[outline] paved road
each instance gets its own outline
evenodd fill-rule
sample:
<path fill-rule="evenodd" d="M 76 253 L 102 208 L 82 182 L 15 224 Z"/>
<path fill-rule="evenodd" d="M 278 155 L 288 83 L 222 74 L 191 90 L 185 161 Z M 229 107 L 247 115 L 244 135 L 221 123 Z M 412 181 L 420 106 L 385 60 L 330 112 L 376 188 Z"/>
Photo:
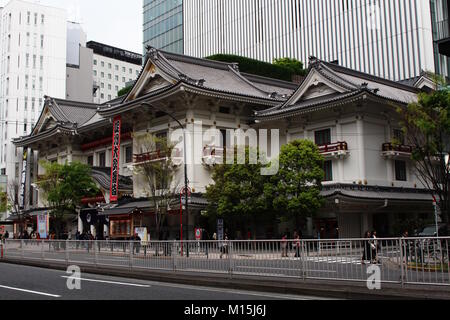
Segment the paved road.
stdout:
<path fill-rule="evenodd" d="M 63 271 L 0 263 L 0 300 L 192 300 L 315 300 L 320 299 L 315 297 L 244 291 L 163 283 L 125 278 L 88 274 L 81 274 L 81 290 L 69 290 L 67 286 L 68 274 Z"/>

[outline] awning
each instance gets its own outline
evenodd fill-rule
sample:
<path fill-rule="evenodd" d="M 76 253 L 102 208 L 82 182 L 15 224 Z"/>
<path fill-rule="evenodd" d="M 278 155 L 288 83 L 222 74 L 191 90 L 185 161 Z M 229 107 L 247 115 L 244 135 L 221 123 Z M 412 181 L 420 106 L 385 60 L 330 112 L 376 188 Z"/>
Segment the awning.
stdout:
<path fill-rule="evenodd" d="M 118 207 L 120 208 L 107 209 L 102 212 L 100 212 L 99 211 L 98 216 L 105 216 L 124 215 L 129 215 L 133 213 L 136 209 L 138 209 L 137 207 L 131 208 L 122 208 Z"/>

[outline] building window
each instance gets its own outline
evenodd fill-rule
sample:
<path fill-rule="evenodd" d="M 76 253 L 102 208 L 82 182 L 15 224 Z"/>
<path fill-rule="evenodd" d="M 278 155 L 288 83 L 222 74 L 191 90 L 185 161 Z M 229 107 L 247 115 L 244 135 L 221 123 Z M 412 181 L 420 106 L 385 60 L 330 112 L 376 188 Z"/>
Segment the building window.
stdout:
<path fill-rule="evenodd" d="M 34 24 L 37 25 L 38 18 L 38 14 L 36 12 L 34 15 Z"/>
<path fill-rule="evenodd" d="M 92 167 L 94 163 L 93 159 L 94 161 L 94 159 L 93 155 L 89 156 L 88 155 L 87 164 Z"/>
<path fill-rule="evenodd" d="M 104 95 L 105 94 L 101 93 L 101 99 L 104 99 Z"/>
<path fill-rule="evenodd" d="M 101 84 L 101 88 L 104 88 L 104 83 L 102 82 Z"/>
<path fill-rule="evenodd" d="M 395 172 L 396 180 L 399 181 L 407 181 L 406 168 L 406 162 L 404 161 L 395 161 Z"/>
<path fill-rule="evenodd" d="M 133 160 L 133 150 L 132 146 L 127 146 L 125 149 L 125 154 L 126 156 L 125 163 L 131 163 Z"/>
<path fill-rule="evenodd" d="M 122 72 L 126 72 L 126 68 L 124 67 L 122 67 Z"/>
<path fill-rule="evenodd" d="M 36 61 L 37 59 L 36 55 L 33 55 L 33 69 L 36 69 Z"/>
<path fill-rule="evenodd" d="M 27 131 L 27 124 L 25 121 L 24 126 L 24 133 L 28 132 Z"/>
<path fill-rule="evenodd" d="M 119 81 L 119 79 L 118 75 L 115 75 L 115 81 Z"/>
<path fill-rule="evenodd" d="M 30 67 L 29 66 L 29 55 L 27 52 L 26 57 L 26 68 Z"/>
<path fill-rule="evenodd" d="M 43 77 L 40 77 L 39 80 L 39 87 L 42 92 L 43 89 Z"/>
<path fill-rule="evenodd" d="M 27 12 L 27 24 L 30 24 L 31 14 L 30 12 Z"/>
<path fill-rule="evenodd" d="M 24 110 L 27 111 L 28 109 L 28 97 L 25 97 L 24 104 Z"/>
<path fill-rule="evenodd" d="M 40 56 L 40 69 L 43 70 L 43 56 Z"/>
<path fill-rule="evenodd" d="M 107 153 L 103 152 L 99 154 L 99 167 L 106 167 L 106 154 Z"/>
<path fill-rule="evenodd" d="M 28 89 L 28 84 L 29 76 L 27 75 L 25 75 L 25 89 Z"/>
<path fill-rule="evenodd" d="M 112 79 L 112 75 L 110 74 L 108 74 L 108 79 Z"/>
<path fill-rule="evenodd" d="M 104 72 L 101 72 L 101 77 L 104 78 Z"/>
<path fill-rule="evenodd" d="M 122 82 L 125 83 L 125 77 L 122 77 Z"/>
<path fill-rule="evenodd" d="M 115 65 L 115 70 L 118 71 L 119 69 L 118 65 Z"/>
<path fill-rule="evenodd" d="M 325 161 L 324 164 L 324 180 L 325 182 L 329 181 L 333 181 L 332 165 L 332 161 Z"/>
<path fill-rule="evenodd" d="M 34 113 L 35 109 L 35 98 L 32 98 L 32 110 Z"/>
<path fill-rule="evenodd" d="M 131 75 L 133 70 L 131 68 L 130 67 L 129 72 Z"/>
<path fill-rule="evenodd" d="M 111 95 L 108 95 L 108 100 L 110 101 L 112 99 Z"/>
<path fill-rule="evenodd" d="M 110 63 L 108 63 L 108 68 L 111 69 L 112 68 L 112 64 Z"/>
<path fill-rule="evenodd" d="M 94 70 L 94 76 L 97 76 L 97 72 L 98 71 Z"/>
<path fill-rule="evenodd" d="M 42 14 L 41 17 L 41 24 L 44 24 L 45 18 L 44 14 Z"/>
<path fill-rule="evenodd" d="M 94 65 L 97 65 L 97 61 L 98 60 L 94 59 Z"/>
<path fill-rule="evenodd" d="M 317 146 L 327 145 L 331 144 L 331 130 L 329 129 L 327 129 L 325 130 L 316 131 L 315 134 L 315 142 Z"/>
<path fill-rule="evenodd" d="M 111 84 L 108 84 L 108 90 L 111 90 L 112 88 Z"/>
<path fill-rule="evenodd" d="M 402 145 L 406 144 L 405 143 L 405 139 L 404 132 L 400 129 L 394 129 L 393 131 L 394 143 Z"/>
<path fill-rule="evenodd" d="M 101 63 L 101 67 L 104 67 L 104 62 L 102 61 Z"/>
<path fill-rule="evenodd" d="M 41 50 L 44 46 L 44 35 L 41 35 Z"/>

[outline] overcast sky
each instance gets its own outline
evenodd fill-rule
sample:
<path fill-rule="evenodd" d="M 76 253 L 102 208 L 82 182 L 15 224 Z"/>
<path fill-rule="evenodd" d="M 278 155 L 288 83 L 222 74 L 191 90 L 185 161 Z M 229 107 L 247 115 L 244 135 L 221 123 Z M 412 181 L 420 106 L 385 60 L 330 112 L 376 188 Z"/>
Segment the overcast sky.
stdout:
<path fill-rule="evenodd" d="M 143 18 L 142 14 L 143 8 L 143 0 L 39 0 L 25 0 L 31 2 L 37 2 L 42 4 L 66 9 L 69 21 L 81 22 L 83 29 L 87 34 L 87 39 L 100 42 L 142 54 L 143 28 L 142 29 Z M 0 5 L 4 6 L 10 0 L 0 0 Z"/>

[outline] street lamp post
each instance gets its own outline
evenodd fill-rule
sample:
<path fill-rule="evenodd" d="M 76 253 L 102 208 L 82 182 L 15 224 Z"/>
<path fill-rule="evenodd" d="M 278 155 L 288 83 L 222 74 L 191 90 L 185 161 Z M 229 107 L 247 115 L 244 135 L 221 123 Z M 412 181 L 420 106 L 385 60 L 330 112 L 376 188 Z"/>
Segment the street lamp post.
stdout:
<path fill-rule="evenodd" d="M 184 148 L 183 152 L 184 156 L 184 181 L 185 187 L 184 185 L 185 193 L 185 212 L 188 220 L 189 222 L 189 218 L 188 213 L 189 215 L 188 206 L 188 188 L 187 165 L 187 159 L 186 138 L 186 134 L 185 129 L 178 119 L 177 119 L 171 114 L 166 111 L 159 109 L 148 103 L 145 102 L 141 105 L 145 105 L 153 109 L 163 113 L 170 117 L 172 119 L 177 122 L 183 132 L 183 142 Z M 182 237 L 182 219 L 180 222 L 180 238 L 181 244 L 183 240 Z M 187 235 L 187 240 L 189 240 L 189 229 Z M 189 257 L 189 250 L 187 250 L 187 257 Z"/>

